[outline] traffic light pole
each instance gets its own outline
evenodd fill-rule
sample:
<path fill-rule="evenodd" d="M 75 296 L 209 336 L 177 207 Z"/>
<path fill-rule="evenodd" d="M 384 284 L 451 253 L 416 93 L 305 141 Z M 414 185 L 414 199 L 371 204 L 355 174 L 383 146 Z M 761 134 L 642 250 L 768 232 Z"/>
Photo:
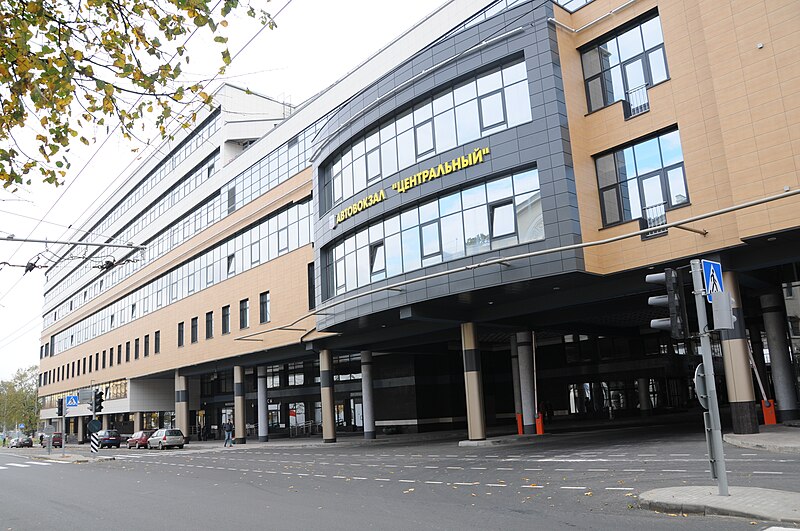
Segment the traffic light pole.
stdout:
<path fill-rule="evenodd" d="M 705 376 L 706 390 L 708 397 L 708 411 L 704 413 L 704 418 L 706 437 L 713 477 L 718 480 L 719 496 L 728 496 L 729 494 L 722 439 L 718 400 L 715 382 L 714 369 L 708 325 L 705 299 L 706 294 L 702 277 L 703 271 L 700 260 L 694 258 L 690 263 L 697 314 L 702 356 Z"/>

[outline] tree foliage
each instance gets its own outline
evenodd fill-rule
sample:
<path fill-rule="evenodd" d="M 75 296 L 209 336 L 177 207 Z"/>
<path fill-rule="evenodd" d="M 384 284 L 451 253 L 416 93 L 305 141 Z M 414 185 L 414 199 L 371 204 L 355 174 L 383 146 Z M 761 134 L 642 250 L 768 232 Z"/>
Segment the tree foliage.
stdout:
<path fill-rule="evenodd" d="M 25 424 L 25 432 L 35 430 L 38 424 L 39 410 L 37 379 L 38 367 L 32 366 L 26 369 L 19 369 L 10 381 L 0 381 L 0 428 L 5 427 L 8 431 L 12 431 L 20 424 Z"/>
<path fill-rule="evenodd" d="M 221 47 L 220 68 L 222 72 L 231 60 L 222 31 L 228 24 L 224 17 L 238 8 L 265 24 L 274 25 L 268 13 L 232 0 L 188 0 L 0 0 L 0 178 L 5 188 L 31 185 L 31 176 L 40 173 L 43 181 L 58 185 L 67 174 L 69 145 L 74 141 L 91 144 L 86 132 L 99 126 L 105 129 L 112 123 L 120 125 L 124 136 L 128 138 L 150 112 L 162 136 L 166 136 L 169 124 L 176 119 L 187 126 L 195 116 L 180 114 L 178 107 L 196 99 L 211 103 L 202 83 L 182 84 L 182 69 L 190 60 L 186 41 L 198 27 L 209 30 Z"/>

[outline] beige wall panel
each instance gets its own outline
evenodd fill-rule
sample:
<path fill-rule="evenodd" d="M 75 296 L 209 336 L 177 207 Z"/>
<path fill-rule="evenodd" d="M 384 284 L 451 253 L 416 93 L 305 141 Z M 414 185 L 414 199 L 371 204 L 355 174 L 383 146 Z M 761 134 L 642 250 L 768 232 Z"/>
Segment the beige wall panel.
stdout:
<path fill-rule="evenodd" d="M 784 186 L 798 187 L 800 134 L 800 100 L 800 11 L 794 1 L 744 4 L 725 1 L 701 2 L 641 1 L 576 34 L 557 29 L 584 242 L 592 241 L 638 230 L 637 221 L 603 229 L 593 156 L 639 137 L 677 123 L 680 130 L 691 205 L 668 213 L 668 221 L 675 221 L 783 191 Z M 648 90 L 652 110 L 626 122 L 620 103 L 588 114 L 578 48 L 656 6 L 661 16 L 670 80 Z M 741 239 L 797 226 L 800 199 L 793 198 L 692 224 L 710 231 L 707 237 L 672 229 L 669 236 L 644 242 L 637 238 L 585 250 L 587 270 L 601 274 L 655 262 L 687 257 L 742 244 Z M 572 15 L 556 7 L 556 19 L 573 28 L 581 27 L 623 4 L 614 0 L 596 0 Z"/>

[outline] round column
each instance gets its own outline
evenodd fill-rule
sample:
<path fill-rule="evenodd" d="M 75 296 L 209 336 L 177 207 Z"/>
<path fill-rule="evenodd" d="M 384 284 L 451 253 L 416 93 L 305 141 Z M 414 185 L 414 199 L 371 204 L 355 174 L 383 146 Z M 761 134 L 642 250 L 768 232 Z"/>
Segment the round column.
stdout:
<path fill-rule="evenodd" d="M 363 413 L 364 439 L 376 439 L 373 396 L 373 359 L 371 351 L 361 351 L 361 358 L 362 390 L 362 405 Z"/>
<path fill-rule="evenodd" d="M 535 434 L 535 415 L 536 409 L 533 377 L 534 373 L 533 360 L 533 337 L 531 331 L 523 331 L 516 334 L 520 388 L 520 397 L 522 414 L 523 430 L 523 434 Z"/>
<path fill-rule="evenodd" d="M 515 412 L 515 418 L 518 430 L 518 434 L 523 434 L 522 409 L 520 395 L 520 379 L 518 353 L 517 339 L 515 334 L 512 333 L 510 342 L 511 344 L 511 361 L 512 377 L 513 393 Z"/>
<path fill-rule="evenodd" d="M 800 418 L 795 387 L 793 369 L 790 357 L 790 349 L 787 339 L 786 322 L 784 318 L 784 300 L 777 292 L 760 296 L 761 305 L 769 352 L 772 377 L 775 392 L 777 421 L 781 422 Z"/>
<path fill-rule="evenodd" d="M 188 399 L 187 378 L 180 375 L 178 370 L 175 370 L 174 377 L 175 375 L 175 428 L 180 429 L 184 435 L 184 440 L 188 442 L 189 436 L 189 408 Z"/>
<path fill-rule="evenodd" d="M 335 408 L 333 382 L 332 357 L 332 351 L 323 348 L 320 352 L 320 384 L 323 432 L 323 442 L 328 443 L 336 443 Z"/>
<path fill-rule="evenodd" d="M 234 444 L 246 444 L 246 421 L 245 402 L 244 379 L 244 368 L 241 366 L 234 366 L 233 370 L 234 392 L 234 429 L 235 427 L 234 440 Z"/>
<path fill-rule="evenodd" d="M 257 403 L 258 425 L 258 432 L 259 442 L 266 442 L 269 440 L 268 431 L 268 407 L 267 384 L 267 366 L 257 366 Z"/>
<path fill-rule="evenodd" d="M 468 437 L 470 441 L 478 441 L 486 439 L 483 398 L 482 391 L 480 350 L 478 349 L 477 332 L 475 323 L 461 323 L 462 349 L 464 368 L 467 414 Z"/>

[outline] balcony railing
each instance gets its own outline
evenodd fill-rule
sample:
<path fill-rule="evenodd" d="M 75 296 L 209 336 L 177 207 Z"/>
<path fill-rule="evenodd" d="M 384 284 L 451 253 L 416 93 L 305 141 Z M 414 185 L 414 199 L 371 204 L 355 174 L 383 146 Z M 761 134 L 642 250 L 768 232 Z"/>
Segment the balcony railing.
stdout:
<path fill-rule="evenodd" d="M 625 118 L 629 119 L 649 111 L 650 107 L 647 92 L 647 83 L 626 91 L 626 98 L 623 102 Z"/>
<path fill-rule="evenodd" d="M 666 203 L 664 202 L 658 204 L 642 208 L 642 216 L 639 220 L 641 230 L 653 228 L 655 230 L 642 234 L 641 238 L 644 240 L 667 235 L 669 229 L 663 229 L 657 228 L 667 224 L 666 212 L 665 211 Z"/>

